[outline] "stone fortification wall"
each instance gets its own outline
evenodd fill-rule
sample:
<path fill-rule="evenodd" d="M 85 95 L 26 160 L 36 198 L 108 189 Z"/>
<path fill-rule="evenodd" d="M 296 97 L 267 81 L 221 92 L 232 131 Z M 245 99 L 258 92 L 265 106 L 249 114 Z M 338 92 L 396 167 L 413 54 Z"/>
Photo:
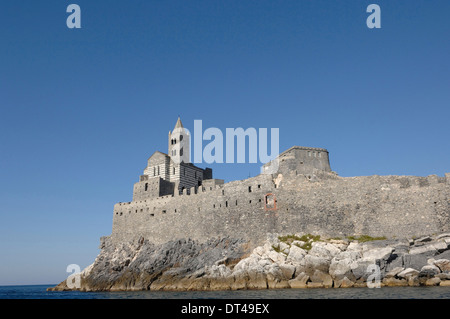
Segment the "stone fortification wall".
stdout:
<path fill-rule="evenodd" d="M 294 171 L 283 174 L 269 175 L 262 174 L 245 180 L 232 182 L 207 188 L 201 188 L 195 193 L 194 187 L 189 196 L 185 190 L 184 195 L 164 196 L 154 199 L 140 200 L 124 203 L 119 203 L 114 206 L 113 229 L 111 237 L 113 241 L 123 241 L 134 240 L 142 236 L 155 243 L 162 243 L 179 238 L 189 238 L 201 240 L 227 236 L 247 239 L 256 243 L 265 239 L 267 233 L 293 234 L 298 233 L 311 233 L 329 237 L 355 235 L 381 236 L 402 238 L 437 233 L 450 230 L 450 173 L 443 177 L 432 175 L 427 177 L 405 176 L 383 176 L 339 177 L 331 173 L 317 171 L 313 174 L 304 175 Z M 268 193 L 268 202 L 268 208 L 265 202 Z"/>

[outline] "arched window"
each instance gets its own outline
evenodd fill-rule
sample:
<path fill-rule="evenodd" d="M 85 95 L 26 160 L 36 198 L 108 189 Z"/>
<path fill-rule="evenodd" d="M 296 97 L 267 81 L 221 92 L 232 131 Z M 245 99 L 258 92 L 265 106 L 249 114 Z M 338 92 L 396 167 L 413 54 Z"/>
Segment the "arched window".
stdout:
<path fill-rule="evenodd" d="M 180 151 L 180 156 L 183 156 L 183 148 L 181 148 Z"/>

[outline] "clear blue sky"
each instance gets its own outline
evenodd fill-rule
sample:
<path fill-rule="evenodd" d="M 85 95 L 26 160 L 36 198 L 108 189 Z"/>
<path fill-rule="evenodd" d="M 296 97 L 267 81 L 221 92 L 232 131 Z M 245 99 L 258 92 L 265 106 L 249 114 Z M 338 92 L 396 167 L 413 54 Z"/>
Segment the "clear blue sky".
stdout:
<path fill-rule="evenodd" d="M 443 175 L 450 170 L 449 126 L 450 110 L 450 0 L 347 1 L 343 0 L 250 1 L 246 0 L 120 1 L 53 0 L 39 1 L 4 1 L 0 8 L 0 214 L 0 285 L 58 283 L 66 278 L 66 265 L 76 263 L 83 268 L 93 262 L 98 252 L 99 237 L 111 233 L 113 204 L 131 200 L 133 186 L 145 167 L 147 158 L 156 150 L 167 152 L 167 135 L 180 115 L 185 126 L 193 130 L 193 120 L 202 119 L 204 127 L 280 128 L 280 152 L 294 145 L 328 148 L 332 168 L 342 176 L 373 175 Z M 216 177 L 228 180 L 242 179 L 258 173 L 259 165 L 212 165 Z M 366 8 L 372 2 L 381 6 L 382 29 L 368 30 Z M 81 6 L 82 29 L 68 29 L 66 8 L 71 2 Z"/>

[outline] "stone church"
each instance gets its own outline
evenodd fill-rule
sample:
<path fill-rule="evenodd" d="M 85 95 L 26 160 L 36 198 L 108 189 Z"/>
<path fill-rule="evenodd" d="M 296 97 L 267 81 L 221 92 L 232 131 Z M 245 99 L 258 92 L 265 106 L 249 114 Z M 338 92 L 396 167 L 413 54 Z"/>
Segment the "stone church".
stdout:
<path fill-rule="evenodd" d="M 167 195 L 172 195 L 176 192 L 181 195 L 185 193 L 189 195 L 192 191 L 196 192 L 199 187 L 203 185 L 205 180 L 210 180 L 208 184 L 223 184 L 223 180 L 212 180 L 212 169 L 208 168 L 204 169 L 198 167 L 189 162 L 190 142 L 190 136 L 184 127 L 179 117 L 172 132 L 169 131 L 168 142 L 168 154 L 158 151 L 154 152 L 148 160 L 147 166 L 140 178 L 140 182 L 135 184 L 134 188 L 133 197 L 134 201 L 154 198 Z"/>

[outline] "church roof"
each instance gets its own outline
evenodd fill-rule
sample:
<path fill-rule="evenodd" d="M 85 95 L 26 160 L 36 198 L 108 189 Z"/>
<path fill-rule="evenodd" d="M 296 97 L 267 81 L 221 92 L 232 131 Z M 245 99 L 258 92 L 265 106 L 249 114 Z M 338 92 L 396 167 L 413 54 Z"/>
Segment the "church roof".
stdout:
<path fill-rule="evenodd" d="M 178 119 L 174 128 L 174 130 L 178 128 L 184 128 L 180 118 L 179 116 Z"/>

